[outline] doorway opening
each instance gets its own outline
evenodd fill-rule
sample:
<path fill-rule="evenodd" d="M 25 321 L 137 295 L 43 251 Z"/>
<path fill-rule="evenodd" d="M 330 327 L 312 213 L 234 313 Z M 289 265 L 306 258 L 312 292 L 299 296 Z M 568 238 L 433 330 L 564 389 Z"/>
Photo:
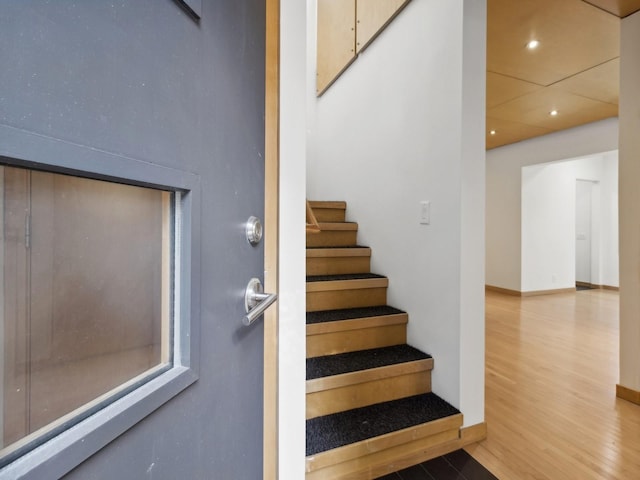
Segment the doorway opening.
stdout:
<path fill-rule="evenodd" d="M 522 168 L 522 271 L 522 292 L 556 292 L 587 288 L 618 288 L 617 205 L 617 151 L 588 157 L 527 166 Z"/>

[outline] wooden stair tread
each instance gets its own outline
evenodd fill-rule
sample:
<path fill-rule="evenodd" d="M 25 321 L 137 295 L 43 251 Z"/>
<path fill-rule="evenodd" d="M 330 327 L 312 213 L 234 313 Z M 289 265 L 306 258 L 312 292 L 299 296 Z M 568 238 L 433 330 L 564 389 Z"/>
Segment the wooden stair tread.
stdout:
<path fill-rule="evenodd" d="M 307 380 L 365 370 L 403 363 L 427 359 L 431 359 L 431 356 L 417 349 L 406 344 L 398 345 L 318 357 L 310 358 L 306 359 L 306 376 Z"/>
<path fill-rule="evenodd" d="M 333 322 L 348 320 L 354 320 L 372 317 L 379 317 L 403 314 L 407 313 L 391 306 L 386 305 L 382 306 L 378 306 L 355 308 L 310 312 L 306 312 L 306 324 L 308 325 L 320 323 Z"/>
<path fill-rule="evenodd" d="M 458 410 L 433 393 L 427 393 L 414 396 L 354 409 L 310 419 L 306 421 L 306 453 L 307 457 L 372 439 L 432 422 L 448 417 L 461 414 Z"/>

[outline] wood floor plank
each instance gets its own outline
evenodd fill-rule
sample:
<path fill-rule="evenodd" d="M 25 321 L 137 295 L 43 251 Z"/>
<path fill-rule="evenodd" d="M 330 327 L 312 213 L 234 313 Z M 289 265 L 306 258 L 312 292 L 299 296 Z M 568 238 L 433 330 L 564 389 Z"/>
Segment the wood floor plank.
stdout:
<path fill-rule="evenodd" d="M 502 480 L 575 478 L 586 479 L 621 479 L 640 478 L 640 407 L 615 397 L 618 374 L 619 299 L 617 291 L 589 290 L 541 297 L 516 297 L 487 291 L 486 302 L 486 419 L 488 426 L 488 438 L 482 442 L 466 447 L 467 451 Z"/>

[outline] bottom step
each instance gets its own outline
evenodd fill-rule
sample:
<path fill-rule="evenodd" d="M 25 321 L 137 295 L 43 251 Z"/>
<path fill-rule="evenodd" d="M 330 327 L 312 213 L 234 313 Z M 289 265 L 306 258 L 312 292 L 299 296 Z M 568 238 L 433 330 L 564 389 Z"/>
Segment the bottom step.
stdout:
<path fill-rule="evenodd" d="M 308 480 L 326 478 L 336 479 L 357 478 L 372 478 L 422 461 L 456 449 L 463 415 L 455 408 L 432 392 L 315 418 L 307 420 L 307 443 L 306 476 Z"/>

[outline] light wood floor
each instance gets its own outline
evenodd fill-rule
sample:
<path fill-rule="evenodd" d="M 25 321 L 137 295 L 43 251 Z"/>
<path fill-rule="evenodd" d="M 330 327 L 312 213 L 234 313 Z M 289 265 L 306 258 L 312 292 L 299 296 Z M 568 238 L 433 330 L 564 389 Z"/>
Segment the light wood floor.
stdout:
<path fill-rule="evenodd" d="M 618 380 L 618 293 L 601 289 L 572 293 L 520 298 L 487 291 L 486 304 L 486 418 L 488 425 L 488 439 L 465 449 L 502 480 L 547 479 L 640 479 L 640 406 L 615 398 L 615 386 Z"/>

